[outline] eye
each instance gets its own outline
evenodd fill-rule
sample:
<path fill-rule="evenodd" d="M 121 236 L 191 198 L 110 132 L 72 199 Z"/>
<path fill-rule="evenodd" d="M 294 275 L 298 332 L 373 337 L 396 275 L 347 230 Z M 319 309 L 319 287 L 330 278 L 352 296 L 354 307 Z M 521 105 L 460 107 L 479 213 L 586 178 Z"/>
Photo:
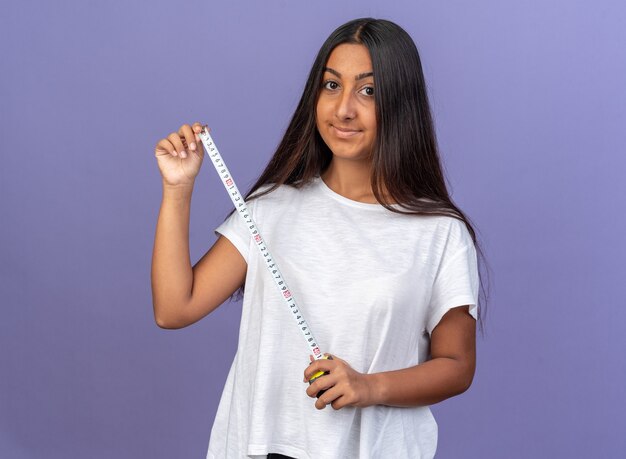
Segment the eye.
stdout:
<path fill-rule="evenodd" d="M 374 96 L 374 87 L 372 86 L 367 86 L 362 89 L 359 92 L 367 96 Z"/>
<path fill-rule="evenodd" d="M 330 80 L 326 81 L 323 84 L 324 89 L 335 90 L 339 87 L 339 85 L 336 81 Z"/>

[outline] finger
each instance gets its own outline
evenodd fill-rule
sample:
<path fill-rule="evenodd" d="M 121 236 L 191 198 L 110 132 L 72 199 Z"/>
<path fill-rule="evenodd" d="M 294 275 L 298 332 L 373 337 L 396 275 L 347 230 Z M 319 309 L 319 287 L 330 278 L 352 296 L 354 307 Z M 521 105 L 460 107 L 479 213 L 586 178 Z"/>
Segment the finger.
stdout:
<path fill-rule="evenodd" d="M 304 382 L 309 381 L 311 377 L 317 373 L 332 372 L 333 369 L 336 368 L 337 362 L 325 360 L 318 360 L 308 365 L 304 372 Z"/>
<path fill-rule="evenodd" d="M 335 386 L 338 381 L 337 377 L 336 377 L 331 374 L 325 374 L 325 375 L 318 377 L 306 390 L 307 395 L 312 398 L 321 396 L 325 391 Z"/>
<path fill-rule="evenodd" d="M 166 154 L 170 154 L 174 156 L 177 156 L 177 154 L 174 147 L 171 142 L 166 139 L 163 139 L 158 142 L 156 147 L 155 150 L 155 155 L 157 156 L 161 156 Z"/>
<path fill-rule="evenodd" d="M 188 146 L 191 151 L 196 151 L 197 146 L 196 146 L 194 134 L 190 125 L 184 124 L 180 129 L 178 133 L 183 139 Z"/>
<path fill-rule="evenodd" d="M 321 396 L 318 399 L 315 403 L 315 407 L 320 410 L 324 408 L 342 395 L 340 391 L 336 388 L 332 388 L 328 390 Z"/>
<path fill-rule="evenodd" d="M 185 147 L 184 146 L 180 137 L 177 133 L 171 133 L 167 138 L 172 144 L 180 156 L 182 158 L 186 157 Z"/>
<path fill-rule="evenodd" d="M 196 123 L 193 123 L 192 128 L 193 132 L 199 134 L 205 126 L 198 122 L 194 122 Z M 209 130 L 207 126 L 207 130 L 210 131 L 210 128 Z"/>
<path fill-rule="evenodd" d="M 331 407 L 335 410 L 338 410 L 344 407 L 350 405 L 349 400 L 346 396 L 342 395 L 336 399 L 331 403 Z"/>
<path fill-rule="evenodd" d="M 306 394 L 311 398 L 318 398 L 328 389 L 321 389 L 319 388 L 323 386 L 316 384 L 324 378 L 319 378 L 321 379 L 317 381 L 306 389 Z"/>
<path fill-rule="evenodd" d="M 196 141 L 199 142 L 201 140 L 198 134 L 202 132 L 203 128 L 206 128 L 207 132 L 210 132 L 210 129 L 205 124 L 204 126 L 198 122 L 196 122 L 192 125 L 192 129 L 194 133 Z"/>

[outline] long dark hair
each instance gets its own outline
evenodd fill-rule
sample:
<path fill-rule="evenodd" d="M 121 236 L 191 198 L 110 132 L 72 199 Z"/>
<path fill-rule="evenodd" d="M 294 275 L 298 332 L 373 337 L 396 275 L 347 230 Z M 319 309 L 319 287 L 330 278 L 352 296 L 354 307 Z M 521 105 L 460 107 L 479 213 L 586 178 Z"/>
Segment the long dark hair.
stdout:
<path fill-rule="evenodd" d="M 373 173 L 371 179 L 372 190 L 379 203 L 392 212 L 411 214 L 451 216 L 465 223 L 479 254 L 479 267 L 484 259 L 474 228 L 469 219 L 454 203 L 449 195 L 440 162 L 434 126 L 419 54 L 414 42 L 406 31 L 391 21 L 368 18 L 361 18 L 349 22 L 336 29 L 323 44 L 316 57 L 298 105 L 281 142 L 265 169 L 246 195 L 246 201 L 265 195 L 284 185 L 300 188 L 325 171 L 330 164 L 332 153 L 321 137 L 316 126 L 316 106 L 322 85 L 324 69 L 332 51 L 340 44 L 362 44 L 369 50 L 374 75 L 377 134 L 372 156 Z M 480 275 L 484 301 L 479 301 L 479 318 L 482 332 L 483 307 L 486 303 L 487 295 Z M 385 198 L 383 190 L 400 206 L 393 207 Z M 268 188 L 258 193 L 254 193 L 265 184 Z"/>

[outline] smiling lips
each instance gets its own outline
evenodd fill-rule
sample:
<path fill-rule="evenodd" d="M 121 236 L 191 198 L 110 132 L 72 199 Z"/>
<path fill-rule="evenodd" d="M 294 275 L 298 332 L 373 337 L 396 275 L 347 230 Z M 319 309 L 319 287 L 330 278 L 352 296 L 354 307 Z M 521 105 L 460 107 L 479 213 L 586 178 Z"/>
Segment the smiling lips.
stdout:
<path fill-rule="evenodd" d="M 361 132 L 360 130 L 350 129 L 346 128 L 342 128 L 334 125 L 331 125 L 333 131 L 336 136 L 340 138 L 348 138 L 352 137 Z"/>

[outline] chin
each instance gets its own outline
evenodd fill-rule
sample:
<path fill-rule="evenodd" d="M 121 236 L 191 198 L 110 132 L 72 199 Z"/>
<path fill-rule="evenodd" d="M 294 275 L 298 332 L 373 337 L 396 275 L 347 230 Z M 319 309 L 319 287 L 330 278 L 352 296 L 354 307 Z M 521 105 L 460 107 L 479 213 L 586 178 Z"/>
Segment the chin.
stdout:
<path fill-rule="evenodd" d="M 367 148 L 360 144 L 355 144 L 355 142 L 350 142 L 350 140 L 345 141 L 341 139 L 336 139 L 328 133 L 324 135 L 319 134 L 322 138 L 322 139 L 335 158 L 349 160 L 357 160 L 362 161 L 371 158 L 371 154 L 366 153 Z"/>
<path fill-rule="evenodd" d="M 345 160 L 362 161 L 370 159 L 370 155 L 362 152 L 354 152 L 337 149 L 333 150 L 331 147 L 331 152 L 333 153 L 333 157 L 339 159 Z"/>

